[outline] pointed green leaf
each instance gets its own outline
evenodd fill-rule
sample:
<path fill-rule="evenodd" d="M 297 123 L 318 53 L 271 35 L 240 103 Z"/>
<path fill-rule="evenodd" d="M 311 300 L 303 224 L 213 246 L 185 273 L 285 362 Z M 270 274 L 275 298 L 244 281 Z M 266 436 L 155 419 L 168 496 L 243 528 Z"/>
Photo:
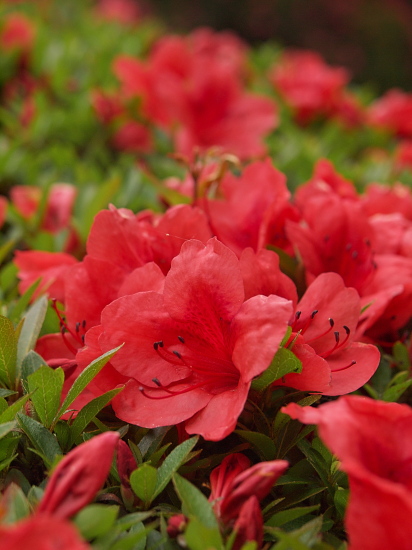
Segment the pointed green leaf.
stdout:
<path fill-rule="evenodd" d="M 17 419 L 22 429 L 26 434 L 34 447 L 47 461 L 46 466 L 50 467 L 53 463 L 58 455 L 62 455 L 63 453 L 55 437 L 41 424 L 30 417 L 19 412 Z"/>
<path fill-rule="evenodd" d="M 94 399 L 85 405 L 79 412 L 70 428 L 71 432 L 71 441 L 75 442 L 76 440 L 87 426 L 100 411 L 124 388 L 120 387 L 109 391 Z"/>
<path fill-rule="evenodd" d="M 168 455 L 158 470 L 157 482 L 155 491 L 153 497 L 154 498 L 160 494 L 164 489 L 172 478 L 173 474 L 178 470 L 194 447 L 198 441 L 198 437 L 196 436 L 183 442 Z"/>
<path fill-rule="evenodd" d="M 17 345 L 17 341 L 13 323 L 8 319 L 6 317 L 0 316 L 0 382 L 9 388 L 14 388 L 16 384 Z"/>
<path fill-rule="evenodd" d="M 17 365 L 20 367 L 24 358 L 28 353 L 29 351 L 33 349 L 37 341 L 46 313 L 48 305 L 47 297 L 43 296 L 30 307 L 24 319 L 24 323 L 19 338 L 17 348 Z"/>
<path fill-rule="evenodd" d="M 33 394 L 31 400 L 40 419 L 46 428 L 50 428 L 60 405 L 61 396 L 64 380 L 64 372 L 62 368 L 53 369 L 47 366 L 42 366 L 28 377 L 28 385 L 29 391 Z"/>
<path fill-rule="evenodd" d="M 183 513 L 190 518 L 195 518 L 207 528 L 212 529 L 217 529 L 218 526 L 217 521 L 210 502 L 208 500 L 199 489 L 184 478 L 176 473 L 173 475 L 173 481 L 175 489 L 183 505 Z"/>
<path fill-rule="evenodd" d="M 26 403 L 31 396 L 28 394 L 19 399 L 19 400 L 10 405 L 5 411 L 1 413 L 0 418 L 0 424 L 2 423 L 11 421 L 15 419 L 16 415 L 22 408 Z"/>
<path fill-rule="evenodd" d="M 209 549 L 218 550 L 224 547 L 223 546 L 222 539 L 218 527 L 212 528 L 206 527 L 198 518 L 194 517 L 190 521 L 188 526 L 185 531 L 185 540 L 190 550 L 202 550 Z"/>
<path fill-rule="evenodd" d="M 46 364 L 45 360 L 37 353 L 33 350 L 30 350 L 28 354 L 24 358 L 22 362 L 21 373 L 21 377 L 24 382 L 26 382 L 29 375 L 33 374 L 37 370 L 42 366 Z"/>
<path fill-rule="evenodd" d="M 86 387 L 89 383 L 103 368 L 123 345 L 123 344 L 114 349 L 107 352 L 96 359 L 86 367 L 76 379 L 69 391 L 55 418 L 56 421 L 63 414 Z"/>
<path fill-rule="evenodd" d="M 258 391 L 262 391 L 275 381 L 290 373 L 300 373 L 302 370 L 302 363 L 293 353 L 293 352 L 286 348 L 280 348 L 274 357 L 268 368 L 257 378 L 252 383 L 252 388 Z"/>
<path fill-rule="evenodd" d="M 135 494 L 147 505 L 152 501 L 156 486 L 157 480 L 157 469 L 147 463 L 143 463 L 138 469 L 134 470 L 130 476 L 130 484 Z"/>
<path fill-rule="evenodd" d="M 319 505 L 299 507 L 281 511 L 275 514 L 267 521 L 266 525 L 274 527 L 279 527 L 289 522 L 304 516 L 310 513 L 319 509 Z"/>
<path fill-rule="evenodd" d="M 17 393 L 16 391 L 11 390 L 3 388 L 0 388 L 0 398 L 4 398 Z"/>
<path fill-rule="evenodd" d="M 276 446 L 272 439 L 266 435 L 262 433 L 243 430 L 234 431 L 244 439 L 252 444 L 256 449 L 263 460 L 267 461 L 272 460 L 276 458 Z"/>
<path fill-rule="evenodd" d="M 41 282 L 41 277 L 33 283 L 30 286 L 19 299 L 10 311 L 9 314 L 10 319 L 15 323 L 17 323 L 28 306 L 34 294 L 38 287 Z"/>
<path fill-rule="evenodd" d="M 84 539 L 91 540 L 108 532 L 113 526 L 118 514 L 119 507 L 113 505 L 109 506 L 104 504 L 92 504 L 82 509 L 75 517 L 74 522 Z"/>
<path fill-rule="evenodd" d="M 7 422 L 0 424 L 0 439 L 12 431 L 16 428 L 16 421 L 9 421 L 11 422 Z"/>

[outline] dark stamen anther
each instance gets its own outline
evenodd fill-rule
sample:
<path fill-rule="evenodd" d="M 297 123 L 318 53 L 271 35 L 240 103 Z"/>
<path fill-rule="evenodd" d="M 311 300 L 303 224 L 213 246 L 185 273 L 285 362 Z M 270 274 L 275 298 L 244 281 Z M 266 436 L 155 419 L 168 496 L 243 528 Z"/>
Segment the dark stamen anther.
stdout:
<path fill-rule="evenodd" d="M 350 331 L 349 327 L 348 327 L 344 325 L 343 327 L 347 335 L 351 334 L 350 333 Z"/>
<path fill-rule="evenodd" d="M 75 326 L 75 330 L 77 334 L 78 333 L 80 329 L 80 324 L 78 321 Z"/>
<path fill-rule="evenodd" d="M 163 341 L 156 341 L 158 342 L 154 342 L 153 346 L 156 351 L 159 347 L 163 347 L 164 344 Z"/>
<path fill-rule="evenodd" d="M 152 381 L 159 387 L 163 386 L 162 385 L 158 378 L 152 378 Z"/>
<path fill-rule="evenodd" d="M 314 310 L 311 314 L 310 317 L 313 319 L 318 312 L 318 310 Z"/>
<path fill-rule="evenodd" d="M 82 343 L 84 344 L 85 342 L 85 335 L 82 335 L 81 338 Z"/>
<path fill-rule="evenodd" d="M 300 318 L 302 312 L 301 311 L 297 311 L 295 314 L 296 321 L 297 320 Z"/>
<path fill-rule="evenodd" d="M 178 351 L 174 350 L 171 352 L 177 357 L 180 359 L 181 359 L 181 355 Z"/>
<path fill-rule="evenodd" d="M 184 338 L 182 336 L 178 336 L 178 340 L 182 343 L 184 344 L 185 342 Z"/>
<path fill-rule="evenodd" d="M 356 260 L 358 256 L 358 252 L 357 251 L 353 251 L 352 254 L 352 259 Z"/>
<path fill-rule="evenodd" d="M 329 321 L 331 328 L 334 326 L 334 320 L 331 318 L 329 318 Z"/>
<path fill-rule="evenodd" d="M 82 323 L 82 328 L 84 329 L 86 326 L 86 320 L 83 320 Z"/>
<path fill-rule="evenodd" d="M 334 331 L 334 334 L 336 343 L 339 343 L 340 337 L 340 335 L 338 331 Z"/>
<path fill-rule="evenodd" d="M 348 243 L 345 248 L 347 250 L 345 251 L 350 251 L 351 247 L 352 249 L 352 244 L 350 243 Z"/>

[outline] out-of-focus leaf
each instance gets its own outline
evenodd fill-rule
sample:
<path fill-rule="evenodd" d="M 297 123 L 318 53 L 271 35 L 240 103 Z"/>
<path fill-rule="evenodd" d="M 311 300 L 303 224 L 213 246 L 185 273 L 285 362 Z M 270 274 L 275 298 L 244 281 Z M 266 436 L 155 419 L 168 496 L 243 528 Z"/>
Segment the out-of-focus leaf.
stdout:
<path fill-rule="evenodd" d="M 17 352 L 17 341 L 13 323 L 8 319 L 6 317 L 0 316 L 0 382 L 9 388 L 14 389 L 16 384 L 16 374 Z"/>
<path fill-rule="evenodd" d="M 243 430 L 236 430 L 236 433 L 241 436 L 245 440 L 250 442 L 256 449 L 259 454 L 263 460 L 267 461 L 272 460 L 276 457 L 276 446 L 272 439 L 266 435 L 262 433 Z"/>
<path fill-rule="evenodd" d="M 83 537 L 87 540 L 91 540 L 106 533 L 112 529 L 117 517 L 119 509 L 118 506 L 110 506 L 102 504 L 92 504 L 82 509 L 75 517 L 74 522 Z"/>
<path fill-rule="evenodd" d="M 17 346 L 17 363 L 20 370 L 20 368 L 24 358 L 34 347 L 37 341 L 46 313 L 48 305 L 47 297 L 43 296 L 30 307 L 24 319 L 24 323 L 20 335 Z"/>

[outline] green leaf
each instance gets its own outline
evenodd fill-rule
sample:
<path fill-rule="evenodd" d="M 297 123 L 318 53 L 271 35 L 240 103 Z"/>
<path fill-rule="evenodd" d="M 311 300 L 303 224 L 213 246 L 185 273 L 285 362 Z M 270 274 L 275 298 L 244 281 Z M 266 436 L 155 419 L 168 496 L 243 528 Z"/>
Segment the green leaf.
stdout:
<path fill-rule="evenodd" d="M 15 323 L 19 321 L 23 313 L 26 309 L 30 302 L 41 281 L 41 277 L 33 283 L 30 286 L 19 299 L 10 311 L 9 314 L 10 319 Z"/>
<path fill-rule="evenodd" d="M 411 362 L 408 349 L 404 342 L 396 341 L 392 348 L 392 352 L 393 356 L 396 361 L 399 368 L 403 370 L 409 370 L 411 366 Z"/>
<path fill-rule="evenodd" d="M 412 378 L 402 383 L 392 386 L 384 391 L 382 398 L 383 401 L 389 402 L 393 402 L 397 401 L 400 397 L 409 387 L 412 383 Z"/>
<path fill-rule="evenodd" d="M 14 523 L 18 521 L 23 519 L 29 515 L 30 511 L 29 503 L 22 489 L 17 485 L 17 484 L 13 483 L 9 486 L 8 491 L 7 506 L 4 511 L 6 515 L 2 517 L 2 521 L 6 523 Z"/>
<path fill-rule="evenodd" d="M 273 515 L 265 524 L 272 527 L 279 527 L 284 525 L 289 522 L 309 514 L 314 511 L 319 509 L 319 505 L 310 506 L 298 507 L 286 510 L 281 511 Z"/>
<path fill-rule="evenodd" d="M 43 425 L 31 418 L 20 413 L 16 416 L 19 424 L 30 440 L 35 449 L 47 460 L 46 466 L 50 468 L 57 456 L 63 454 L 63 453 L 56 439 Z"/>
<path fill-rule="evenodd" d="M 135 494 L 147 505 L 153 500 L 157 481 L 157 469 L 147 463 L 144 463 L 135 470 L 134 470 L 130 476 L 130 484 Z"/>
<path fill-rule="evenodd" d="M 0 424 L 0 439 L 12 431 L 16 428 L 16 421 L 9 421 L 11 422 L 7 422 Z"/>
<path fill-rule="evenodd" d="M 339 487 L 335 493 L 334 496 L 334 503 L 339 515 L 342 519 L 344 518 L 348 502 L 349 496 L 349 489 L 345 489 L 341 487 Z"/>
<path fill-rule="evenodd" d="M 198 441 L 198 437 L 196 436 L 185 441 L 175 448 L 166 458 L 158 470 L 156 488 L 153 497 L 154 498 L 160 494 L 164 489 L 172 478 L 173 475 L 185 461 L 188 455 L 192 450 Z"/>
<path fill-rule="evenodd" d="M 29 375 L 33 374 L 36 371 L 42 366 L 46 365 L 45 361 L 39 354 L 32 350 L 24 357 L 22 362 L 21 371 L 21 378 L 23 382 L 26 382 Z"/>
<path fill-rule="evenodd" d="M 23 407 L 30 397 L 29 394 L 22 397 L 7 408 L 0 416 L 0 423 L 8 422 L 14 420 L 17 414 Z"/>
<path fill-rule="evenodd" d="M 266 435 L 262 433 L 243 430 L 234 431 L 244 439 L 249 442 L 255 447 L 262 459 L 266 461 L 273 460 L 276 456 L 276 446 L 272 439 Z"/>
<path fill-rule="evenodd" d="M 76 379 L 69 391 L 62 405 L 56 414 L 55 421 L 63 414 L 86 387 L 89 383 L 103 368 L 123 345 L 122 343 L 121 345 L 114 349 L 107 352 L 96 359 L 85 368 Z"/>
<path fill-rule="evenodd" d="M 13 323 L 8 319 L 0 315 L 0 382 L 9 388 L 14 388 L 16 384 L 17 345 L 17 341 Z"/>
<path fill-rule="evenodd" d="M 290 373 L 300 373 L 302 370 L 302 363 L 293 353 L 293 352 L 286 348 L 280 348 L 274 357 L 268 368 L 257 378 L 252 383 L 252 389 L 259 391 L 262 391 L 275 381 Z"/>
<path fill-rule="evenodd" d="M 94 399 L 85 405 L 79 412 L 70 428 L 71 434 L 71 441 L 75 442 L 76 440 L 87 426 L 100 411 L 124 388 L 120 387 L 109 391 Z"/>
<path fill-rule="evenodd" d="M 173 477 L 173 481 L 176 492 L 180 499 L 183 505 L 183 513 L 190 518 L 195 518 L 207 528 L 213 530 L 218 529 L 218 524 L 210 502 L 208 500 L 199 489 L 184 478 L 175 473 Z"/>
<path fill-rule="evenodd" d="M 23 360 L 29 351 L 33 349 L 37 341 L 46 313 L 48 305 L 47 297 L 43 296 L 30 307 L 24 319 L 24 320 L 17 346 L 17 364 L 19 368 L 22 364 Z"/>
<path fill-rule="evenodd" d="M 118 506 L 111 506 L 100 504 L 92 504 L 82 509 L 76 516 L 73 521 L 83 537 L 87 540 L 91 540 L 99 536 L 106 534 L 113 526 L 116 520 L 118 514 L 119 508 Z"/>
<path fill-rule="evenodd" d="M 222 539 L 218 527 L 212 528 L 206 527 L 198 518 L 194 517 L 189 522 L 188 526 L 185 531 L 185 541 L 190 550 L 202 550 L 209 549 L 218 550 L 223 548 Z"/>
<path fill-rule="evenodd" d="M 14 394 L 18 394 L 16 393 L 18 392 L 4 388 L 0 388 L 0 398 L 4 398 Z"/>
<path fill-rule="evenodd" d="M 50 428 L 60 405 L 61 396 L 64 380 L 64 373 L 62 368 L 53 369 L 44 365 L 28 377 L 28 385 L 29 391 L 33 393 L 31 400 L 40 419 L 46 428 Z"/>

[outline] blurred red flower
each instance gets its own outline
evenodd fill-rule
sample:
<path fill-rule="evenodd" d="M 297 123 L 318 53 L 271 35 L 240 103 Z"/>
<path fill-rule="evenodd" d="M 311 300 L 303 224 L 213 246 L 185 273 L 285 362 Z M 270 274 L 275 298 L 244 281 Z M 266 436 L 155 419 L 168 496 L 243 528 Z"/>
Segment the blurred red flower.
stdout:
<path fill-rule="evenodd" d="M 349 550 L 386 550 L 391 547 L 400 550 L 408 550 L 411 544 L 412 530 L 411 518 L 412 510 L 412 409 L 406 405 L 382 402 L 357 396 L 343 397 L 336 401 L 324 404 L 317 408 L 309 407 L 300 407 L 293 402 L 281 410 L 285 413 L 307 424 L 317 424 L 321 438 L 341 462 L 341 468 L 349 475 L 350 496 L 345 521 L 349 539 Z"/>

